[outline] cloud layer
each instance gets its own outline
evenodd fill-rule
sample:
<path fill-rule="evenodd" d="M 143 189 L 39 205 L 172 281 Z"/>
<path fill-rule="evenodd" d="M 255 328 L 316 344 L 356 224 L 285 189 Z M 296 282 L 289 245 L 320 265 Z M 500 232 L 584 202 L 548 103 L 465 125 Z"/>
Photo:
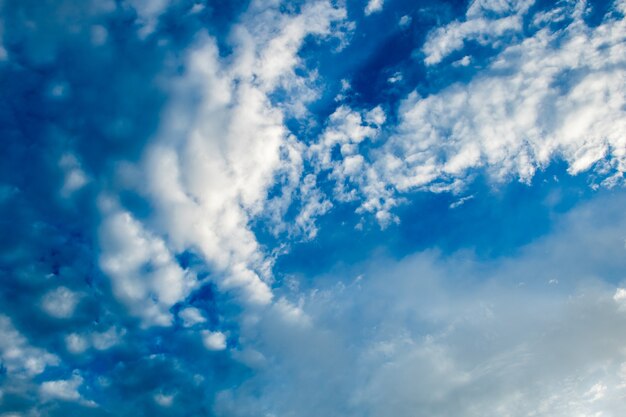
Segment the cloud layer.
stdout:
<path fill-rule="evenodd" d="M 465 9 L 454 2 L 340 1 L 53 0 L 44 2 L 0 0 L 0 237 L 0 416 L 319 416 L 529 416 L 622 416 L 626 373 L 624 350 L 624 172 L 626 168 L 626 3 L 474 0 Z M 478 250 L 485 238 L 524 235 L 494 253 Z M 458 234 L 454 249 L 440 244 L 445 234 Z M 522 181 L 527 192 L 509 185 Z M 503 216 L 503 222 L 476 221 Z"/>
<path fill-rule="evenodd" d="M 401 260 L 371 259 L 362 265 L 341 268 L 319 278 L 309 290 L 287 295 L 299 297 L 298 308 L 285 315 L 279 313 L 279 303 L 261 322 L 257 343 L 267 362 L 260 365 L 258 375 L 244 386 L 218 394 L 218 415 L 255 416 L 259 410 L 272 414 L 290 416 L 328 415 L 409 416 L 416 412 L 446 416 L 514 416 L 543 415 L 558 416 L 587 415 L 617 416 L 624 412 L 625 369 L 623 289 L 616 290 L 615 278 L 623 282 L 624 220 L 620 212 L 625 199 L 621 196 L 581 206 L 566 216 L 553 234 L 522 248 L 518 256 L 483 262 L 466 251 L 447 255 L 431 251 L 413 255 Z"/>

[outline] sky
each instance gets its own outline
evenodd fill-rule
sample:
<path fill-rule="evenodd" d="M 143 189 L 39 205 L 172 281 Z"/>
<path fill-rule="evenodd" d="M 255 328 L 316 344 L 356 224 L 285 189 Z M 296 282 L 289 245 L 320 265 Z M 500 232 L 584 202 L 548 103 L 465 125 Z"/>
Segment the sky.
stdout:
<path fill-rule="evenodd" d="M 626 413 L 626 0 L 0 0 L 0 417 L 184 417 L 623 417 Z"/>

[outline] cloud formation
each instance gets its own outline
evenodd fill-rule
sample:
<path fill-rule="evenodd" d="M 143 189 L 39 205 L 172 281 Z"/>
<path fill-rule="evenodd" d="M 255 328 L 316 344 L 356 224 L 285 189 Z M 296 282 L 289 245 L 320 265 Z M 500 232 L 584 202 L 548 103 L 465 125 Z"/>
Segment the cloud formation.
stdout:
<path fill-rule="evenodd" d="M 321 278 L 307 291 L 298 292 L 300 307 L 292 319 L 270 313 L 262 322 L 257 348 L 268 360 L 249 383 L 218 395 L 218 415 L 252 416 L 259 411 L 281 415 L 409 416 L 419 412 L 444 416 L 550 415 L 555 416 L 588 415 L 617 416 L 625 411 L 622 399 L 625 390 L 624 313 L 620 288 L 606 280 L 623 279 L 624 256 L 623 234 L 625 225 L 620 211 L 624 196 L 601 200 L 576 208 L 557 227 L 555 233 L 526 246 L 515 257 L 481 261 L 466 251 L 447 256 L 431 251 L 413 255 L 399 261 L 373 259 L 357 267 L 342 268 Z M 594 275 L 602 268 L 603 276 Z"/>
<path fill-rule="evenodd" d="M 474 0 L 465 8 L 457 2 L 349 2 L 339 1 L 57 0 L 44 2 L 0 0 L 0 277 L 0 416 L 309 416 L 411 416 L 418 412 L 442 416 L 621 416 L 626 383 L 623 326 L 625 312 L 623 178 L 626 161 L 625 88 L 626 3 Z"/>
<path fill-rule="evenodd" d="M 419 190 L 458 192 L 464 189 L 478 171 L 484 172 L 496 183 L 517 179 L 529 183 L 535 174 L 558 159 L 568 163 L 568 172 L 573 175 L 593 169 L 599 175 L 601 185 L 611 187 L 623 183 L 623 175 L 626 168 L 626 131 L 624 107 L 626 68 L 624 38 L 626 31 L 624 20 L 607 16 L 600 25 L 593 27 L 586 24 L 581 13 L 582 2 L 576 7 L 555 9 L 553 18 L 570 21 L 557 31 L 543 21 L 532 36 L 513 42 L 487 62 L 486 67 L 467 83 L 456 83 L 425 97 L 414 91 L 401 101 L 398 110 L 398 124 L 387 129 L 387 137 L 368 151 L 369 157 L 353 175 L 359 179 L 354 186 L 363 196 L 362 210 L 375 213 L 384 226 L 393 217 L 389 210 L 401 194 Z M 473 2 L 468 11 L 468 17 L 490 10 L 497 15 L 504 12 L 520 17 L 531 5 L 527 2 Z M 425 45 L 441 36 L 448 36 L 445 27 L 434 32 Z M 427 55 L 426 64 L 435 64 L 432 52 Z M 623 11 L 626 6 L 618 1 L 613 9 Z M 478 26 L 487 30 L 491 26 L 478 22 Z M 463 43 L 453 43 L 458 50 Z M 359 132 L 350 133 L 358 138 Z M 449 45 L 449 41 L 436 41 Z"/>
<path fill-rule="evenodd" d="M 374 13 L 376 13 L 382 11 L 384 4 L 384 0 L 369 0 L 364 10 L 365 15 L 368 16 Z"/>
<path fill-rule="evenodd" d="M 482 44 L 493 45 L 506 35 L 515 35 L 522 30 L 524 16 L 535 0 L 515 0 L 511 1 L 489 0 L 474 0 L 469 4 L 464 21 L 455 21 L 433 30 L 429 35 L 422 49 L 425 55 L 424 62 L 428 65 L 434 65 L 439 63 L 452 52 L 462 49 L 466 41 L 476 41 Z"/>
<path fill-rule="evenodd" d="M 240 24 L 233 29 L 233 52 L 229 62 L 221 62 L 215 40 L 208 36 L 201 36 L 188 54 L 185 75 L 176 81 L 170 106 L 164 112 L 162 125 L 153 144 L 148 147 L 135 179 L 137 191 L 144 192 L 154 208 L 154 223 L 158 232 L 169 237 L 168 244 L 177 254 L 190 249 L 203 257 L 220 277 L 218 283 L 222 289 L 234 291 L 244 302 L 259 305 L 267 304 L 271 299 L 271 260 L 263 252 L 249 226 L 251 219 L 262 211 L 268 201 L 268 192 L 280 172 L 299 171 L 297 146 L 284 125 L 285 112 L 302 105 L 298 100 L 282 104 L 290 107 L 284 109 L 271 103 L 269 94 L 279 87 L 297 93 L 306 90 L 306 79 L 295 72 L 300 64 L 298 51 L 306 36 L 326 37 L 334 36 L 333 24 L 345 18 L 345 11 L 324 1 L 308 3 L 298 13 L 282 15 L 276 6 L 267 7 L 263 2 L 254 2 Z M 181 292 L 170 299 L 172 303 L 183 299 L 185 294 Z"/>

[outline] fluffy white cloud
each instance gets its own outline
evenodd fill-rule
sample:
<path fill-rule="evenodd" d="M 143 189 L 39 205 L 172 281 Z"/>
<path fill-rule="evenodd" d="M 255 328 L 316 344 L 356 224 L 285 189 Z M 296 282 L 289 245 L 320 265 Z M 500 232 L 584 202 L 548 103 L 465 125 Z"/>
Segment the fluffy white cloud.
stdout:
<path fill-rule="evenodd" d="M 412 92 L 399 106 L 399 125 L 392 129 L 384 143 L 369 152 L 369 160 L 362 166 L 358 188 L 364 192 L 366 198 L 360 210 L 372 212 L 382 219 L 388 219 L 397 194 L 420 189 L 434 191 L 463 189 L 477 169 L 483 170 L 496 182 L 517 178 L 528 183 L 538 169 L 542 169 L 555 160 L 566 160 L 570 174 L 574 175 L 592 168 L 604 179 L 603 185 L 612 186 L 622 183 L 626 164 L 626 85 L 623 80 L 626 75 L 626 20 L 608 18 L 597 27 L 588 27 L 576 9 L 558 9 L 572 19 L 571 24 L 556 32 L 546 26 L 518 44 L 506 48 L 492 60 L 491 64 L 466 84 L 455 84 L 427 97 Z M 354 129 L 354 135 L 359 136 L 359 129 Z"/>
<path fill-rule="evenodd" d="M 89 335 L 91 340 L 91 343 L 94 348 L 98 350 L 106 350 L 118 344 L 126 332 L 125 329 L 119 329 L 115 327 L 111 327 L 105 331 L 99 332 L 93 332 Z"/>
<path fill-rule="evenodd" d="M 143 39 L 154 32 L 158 23 L 159 16 L 165 11 L 170 2 L 169 0 L 127 0 L 128 4 L 134 9 L 137 14 L 137 22 L 140 27 L 138 33 Z"/>
<path fill-rule="evenodd" d="M 618 306 L 620 310 L 625 311 L 626 311 L 626 289 L 624 288 L 617 288 L 613 296 L 613 299 Z"/>
<path fill-rule="evenodd" d="M 42 299 L 42 309 L 50 315 L 56 318 L 68 318 L 72 316 L 77 305 L 80 299 L 80 295 L 65 287 L 61 286 L 45 294 Z"/>
<path fill-rule="evenodd" d="M 71 333 L 65 337 L 65 341 L 66 347 L 68 351 L 74 354 L 80 354 L 87 350 L 89 346 L 88 340 L 83 336 L 75 333 Z"/>
<path fill-rule="evenodd" d="M 316 173 L 325 170 L 330 171 L 330 177 L 335 181 L 334 198 L 339 201 L 352 201 L 360 199 L 365 199 L 361 210 L 376 211 L 385 214 L 378 217 L 381 224 L 385 224 L 393 219 L 386 209 L 394 203 L 393 196 L 382 187 L 374 187 L 378 182 L 377 174 L 369 165 L 361 154 L 360 144 L 367 140 L 375 142 L 387 117 L 381 107 L 376 107 L 367 112 L 358 112 L 342 104 L 329 118 L 326 127 L 316 142 L 308 148 L 308 158 L 315 163 Z M 333 160 L 333 152 L 338 151 L 341 156 L 338 160 Z"/>
<path fill-rule="evenodd" d="M 286 209 L 300 179 L 301 147 L 289 133 L 283 123 L 285 112 L 298 114 L 305 102 L 315 96 L 305 76 L 297 75 L 295 70 L 301 66 L 298 50 L 307 36 L 327 37 L 339 35 L 336 23 L 345 19 L 346 9 L 333 6 L 330 1 L 307 2 L 298 13 L 285 12 L 274 2 L 254 1 L 232 32 L 233 56 L 227 60 L 220 59 L 215 40 L 207 35 L 201 36 L 186 58 L 186 74 L 173 83 L 171 101 L 163 116 L 160 130 L 146 151 L 141 165 L 133 168 L 123 167 L 120 177 L 150 200 L 155 212 L 149 223 L 142 223 L 122 212 L 108 216 L 101 229 L 104 254 L 101 264 L 105 272 L 112 277 L 116 293 L 131 309 L 159 324 L 169 323 L 168 308 L 185 296 L 192 284 L 172 261 L 169 252 L 179 253 L 189 249 L 200 255 L 215 272 L 214 277 L 221 290 L 233 291 L 243 303 L 252 306 L 265 305 L 271 301 L 271 258 L 264 253 L 249 225 L 254 216 L 268 213 L 267 207 L 278 210 L 276 218 Z M 284 202 L 268 203 L 268 191 L 279 176 L 287 181 Z M 278 87 L 286 89 L 294 99 L 275 107 L 268 95 Z M 158 256 L 160 265 L 147 279 L 138 271 Z"/>
<path fill-rule="evenodd" d="M 55 399 L 69 401 L 77 401 L 81 399 L 81 396 L 78 389 L 83 382 L 83 378 L 78 374 L 74 374 L 71 379 L 63 380 L 55 380 L 43 382 L 40 387 L 40 394 L 44 400 L 53 400 Z"/>
<path fill-rule="evenodd" d="M 186 327 L 191 327 L 197 324 L 200 324 L 206 322 L 206 318 L 202 314 L 202 313 L 199 309 L 192 307 L 187 307 L 178 313 L 179 317 L 183 320 L 183 325 Z"/>
<path fill-rule="evenodd" d="M 202 333 L 202 338 L 204 346 L 209 350 L 214 351 L 224 350 L 227 346 L 226 341 L 226 336 L 221 332 L 217 331 L 213 332 L 205 329 Z"/>
<path fill-rule="evenodd" d="M 0 314 L 0 358 L 2 361 L 2 365 L 7 371 L 9 375 L 24 376 L 33 376 L 41 373 L 45 370 L 46 366 L 59 364 L 59 358 L 55 355 L 49 353 L 44 350 L 31 346 L 26 338 L 16 330 L 8 317 Z"/>
<path fill-rule="evenodd" d="M 399 20 L 399 22 L 398 23 L 401 28 L 408 28 L 410 25 L 412 21 L 412 20 L 411 16 L 407 15 L 403 15 Z"/>
<path fill-rule="evenodd" d="M 382 11 L 384 4 L 384 0 L 369 0 L 364 10 L 365 15 L 368 16 L 374 13 L 376 13 Z"/>
<path fill-rule="evenodd" d="M 111 279 L 114 294 L 126 305 L 132 314 L 142 318 L 145 325 L 170 325 L 172 318 L 169 309 L 188 294 L 195 284 L 195 277 L 180 267 L 162 240 L 144 229 L 141 224 L 130 213 L 120 210 L 111 202 L 104 202 L 105 219 L 100 228 L 100 237 L 102 252 L 100 260 L 101 268 Z"/>
<path fill-rule="evenodd" d="M 66 349 L 71 353 L 76 354 L 80 354 L 92 347 L 101 351 L 109 349 L 119 343 L 126 332 L 124 329 L 121 330 L 115 327 L 112 327 L 107 330 L 101 332 L 93 331 L 95 332 L 81 334 L 73 333 L 66 335 L 65 339 Z"/>

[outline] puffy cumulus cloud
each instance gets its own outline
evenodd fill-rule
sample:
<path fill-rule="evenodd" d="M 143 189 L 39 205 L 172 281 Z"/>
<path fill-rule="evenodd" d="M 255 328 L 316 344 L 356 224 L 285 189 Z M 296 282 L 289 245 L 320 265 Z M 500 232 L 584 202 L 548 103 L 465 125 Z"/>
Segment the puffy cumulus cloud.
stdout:
<path fill-rule="evenodd" d="M 111 327 L 104 331 L 94 331 L 80 334 L 78 333 L 71 333 L 66 335 L 64 339 L 67 351 L 73 354 L 79 355 L 83 353 L 88 349 L 92 347 L 97 350 L 101 351 L 105 351 L 117 345 L 126 333 L 126 329 L 119 329 L 115 327 Z"/>
<path fill-rule="evenodd" d="M 49 353 L 42 349 L 32 346 L 29 342 L 13 325 L 11 321 L 7 316 L 0 315 L 0 357 L 2 361 L 2 367 L 8 372 L 9 376 L 18 376 L 31 377 L 42 373 L 47 366 L 59 364 L 59 359 L 56 355 Z"/>
<path fill-rule="evenodd" d="M 301 64 L 298 53 L 306 36 L 315 36 L 324 38 L 342 36 L 344 28 L 340 25 L 347 18 L 347 10 L 343 7 L 333 5 L 333 2 L 317 0 L 303 3 L 301 7 L 282 14 L 274 1 L 253 1 L 241 25 L 234 29 L 234 36 L 241 48 L 237 49 L 238 62 L 234 63 L 233 69 L 238 77 L 254 78 L 260 90 L 268 92 L 279 86 L 296 86 L 303 81 L 296 77 L 294 72 Z"/>
<path fill-rule="evenodd" d="M 330 177 L 335 183 L 333 193 L 334 201 L 345 202 L 365 199 L 360 211 L 377 211 L 377 217 L 381 224 L 385 225 L 394 218 L 390 215 L 388 209 L 395 204 L 394 197 L 383 187 L 378 187 L 380 179 L 378 174 L 364 158 L 362 145 L 366 142 L 376 142 L 381 132 L 381 128 L 386 120 L 386 115 L 380 105 L 368 111 L 357 111 L 342 104 L 329 117 L 324 130 L 316 142 L 308 148 L 308 157 L 314 164 L 317 173 L 328 172 Z M 323 214 L 325 210 L 316 210 L 315 215 Z M 309 211 L 303 210 L 299 216 L 307 215 Z M 315 216 L 304 219 L 299 218 L 298 221 L 308 221 Z"/>
<path fill-rule="evenodd" d="M 42 308 L 50 315 L 57 318 L 67 318 L 71 317 L 79 301 L 79 295 L 65 287 L 59 287 L 45 294 L 42 300 Z"/>
<path fill-rule="evenodd" d="M 422 98 L 414 94 L 403 103 L 398 136 L 389 145 L 424 162 L 431 160 L 435 169 L 426 169 L 436 177 L 443 174 L 457 176 L 468 168 L 485 165 L 498 177 L 517 175 L 523 180 L 528 180 L 538 167 L 544 167 L 553 157 L 562 157 L 570 164 L 569 172 L 575 174 L 587 169 L 605 157 L 616 172 L 624 172 L 624 145 L 623 80 L 625 69 L 623 37 L 626 33 L 626 21 L 610 20 L 596 28 L 590 28 L 577 18 L 573 23 L 561 32 L 554 33 L 545 28 L 517 46 L 509 47 L 495 59 L 489 68 L 466 86 L 456 85 L 433 96 Z M 436 159 L 419 151 L 432 145 L 439 146 L 445 157 Z M 413 181 L 416 186 L 430 182 L 428 176 Z M 405 186 L 413 186 L 410 179 Z"/>
<path fill-rule="evenodd" d="M 473 0 L 468 7 L 465 20 L 451 22 L 430 32 L 422 49 L 425 56 L 424 61 L 426 65 L 432 65 L 440 63 L 444 58 L 454 51 L 462 49 L 466 41 L 476 41 L 485 45 L 489 44 L 496 46 L 499 39 L 507 35 L 512 35 L 522 30 L 524 16 L 535 2 L 531 0 Z"/>
<path fill-rule="evenodd" d="M 65 337 L 65 341 L 67 350 L 72 353 L 77 354 L 83 353 L 89 346 L 89 344 L 85 337 L 82 336 L 75 333 L 71 333 Z"/>
<path fill-rule="evenodd" d="M 279 415 L 292 416 L 413 416 L 417 410 L 427 415 L 450 416 L 511 416 L 546 415 L 564 417 L 575 415 L 620 416 L 626 409 L 622 400 L 626 386 L 625 321 L 617 284 L 623 277 L 625 264 L 623 238 L 626 222 L 622 211 L 624 195 L 584 204 L 568 214 L 552 233 L 524 247 L 516 257 L 480 261 L 467 252 L 445 255 L 432 251 L 415 254 L 398 261 L 380 259 L 319 278 L 311 288 L 297 293 L 300 303 L 293 315 L 267 313 L 253 330 L 259 332 L 253 346 L 264 358 L 253 378 L 237 388 L 221 391 L 214 407 L 218 416 Z M 559 285 L 549 284 L 558 277 Z"/>
<path fill-rule="evenodd" d="M 166 48 L 139 42 L 126 3 L 105 0 L 81 1 L 67 0 L 40 2 L 22 2 L 9 0 L 0 3 L 2 42 L 9 55 L 0 68 L 7 99 L 0 107 L 0 132 L 4 149 L 0 171 L 2 188 L 1 217 L 13 219 L 1 224 L 0 267 L 7 278 L 0 293 L 3 313 L 16 316 L 16 323 L 29 337 L 36 333 L 45 343 L 50 333 L 61 334 L 57 326 L 67 326 L 70 330 L 94 322 L 111 322 L 110 309 L 115 306 L 96 266 L 98 253 L 92 234 L 101 219 L 96 207 L 94 193 L 110 180 L 110 171 L 119 159 L 133 159 L 157 116 L 161 97 L 154 82 L 155 74 L 163 70 L 163 59 Z M 138 58 L 133 62 L 113 57 L 122 50 Z M 63 324 L 50 322 L 49 317 L 62 320 Z"/>
<path fill-rule="evenodd" d="M 204 346 L 209 350 L 213 351 L 217 351 L 225 349 L 227 345 L 226 342 L 226 335 L 219 331 L 215 332 L 206 330 L 202 332 L 202 338 Z"/>
<path fill-rule="evenodd" d="M 364 10 L 365 15 L 368 16 L 375 13 L 381 12 L 383 9 L 384 4 L 384 0 L 369 0 Z"/>
<path fill-rule="evenodd" d="M 146 325 L 170 325 L 172 318 L 169 309 L 188 294 L 195 284 L 195 277 L 180 267 L 162 240 L 143 229 L 140 222 L 134 219 L 130 213 L 111 208 L 102 224 L 100 233 L 102 254 L 100 261 L 101 268 L 111 279 L 114 294 L 123 301 L 132 313 L 142 318 Z"/>
<path fill-rule="evenodd" d="M 273 104 L 270 94 L 279 88 L 292 92 L 308 89 L 305 78 L 295 72 L 301 66 L 298 51 L 306 36 L 327 37 L 335 33 L 335 23 L 345 18 L 345 10 L 325 1 L 305 3 L 299 10 L 282 12 L 275 3 L 253 2 L 232 33 L 232 54 L 229 60 L 221 60 L 215 39 L 207 35 L 200 37 L 187 56 L 184 75 L 173 82 L 171 102 L 162 115 L 163 123 L 153 142 L 147 147 L 143 161 L 138 167 L 125 169 L 127 182 L 151 202 L 155 212 L 150 222 L 141 223 L 116 215 L 101 228 L 104 245 L 126 257 L 130 248 L 116 248 L 131 236 L 108 237 L 113 229 L 126 234 L 123 229 L 150 228 L 158 235 L 167 236 L 166 247 L 177 253 L 189 250 L 200 255 L 215 272 L 216 280 L 221 289 L 232 291 L 247 305 L 264 305 L 271 301 L 271 259 L 265 255 L 250 227 L 251 221 L 268 207 L 268 192 L 278 177 L 286 178 L 285 204 L 274 204 L 280 210 L 285 210 L 299 179 L 301 167 L 300 147 L 284 125 L 285 112 L 297 104 L 287 102 L 279 106 Z M 120 271 L 121 280 L 113 280 L 125 286 L 117 292 L 131 302 L 137 298 L 151 299 L 149 291 L 140 289 Z M 164 309 L 185 297 L 184 285 L 163 304 Z M 151 257 L 146 254 L 134 260 L 132 268 L 136 270 Z M 181 273 L 173 265 L 168 275 L 173 283 Z M 107 266 L 110 262 L 105 259 L 103 266 L 114 278 L 117 272 Z M 157 311 L 160 322 L 165 310 Z"/>
<path fill-rule="evenodd" d="M 158 23 L 159 16 L 165 11 L 170 2 L 169 0 L 127 0 L 127 3 L 133 8 L 137 15 L 136 23 L 140 26 L 138 32 L 141 37 L 144 38 L 148 36 L 154 32 Z"/>
<path fill-rule="evenodd" d="M 40 387 L 40 394 L 44 400 L 58 399 L 68 401 L 77 401 L 81 399 L 81 396 L 78 389 L 83 382 L 83 378 L 78 374 L 74 374 L 70 379 L 64 380 L 52 380 L 43 382 Z"/>
<path fill-rule="evenodd" d="M 238 344 L 235 318 L 271 302 L 272 254 L 259 244 L 252 227 L 255 220 L 265 215 L 279 232 L 291 231 L 281 219 L 299 192 L 305 146 L 284 126 L 286 117 L 304 117 L 307 104 L 319 95 L 315 69 L 299 55 L 306 41 L 344 43 L 349 29 L 345 8 L 332 1 L 312 1 L 293 4 L 271 1 L 223 2 L 219 11 L 184 1 L 78 1 L 24 2 L 0 1 L 1 73 L 7 100 L 0 104 L 0 131 L 4 149 L 0 166 L 0 209 L 1 221 L 0 270 L 7 278 L 0 290 L 2 383 L 21 382 L 2 392 L 2 411 L 27 415 L 165 415 L 208 414 L 213 393 L 247 372 L 242 364 L 260 362 L 253 350 L 228 346 Z M 97 399 L 100 408 L 92 408 L 78 396 Z M 271 193 L 275 183 L 285 190 L 277 196 Z M 228 306 L 217 314 L 218 297 Z M 217 22 L 224 12 L 230 22 Z M 288 100 L 276 100 L 276 95 L 285 94 Z M 182 259 L 193 258 L 191 267 Z"/>
<path fill-rule="evenodd" d="M 119 329 L 116 327 L 111 327 L 104 331 L 99 332 L 95 331 L 90 334 L 91 343 L 95 349 L 100 350 L 106 350 L 111 348 L 120 342 L 123 337 L 126 333 L 126 329 Z"/>
<path fill-rule="evenodd" d="M 183 325 L 186 327 L 191 327 L 197 324 L 200 324 L 206 322 L 206 318 L 205 318 L 200 310 L 196 308 L 192 307 L 186 307 L 177 314 L 183 321 Z"/>
<path fill-rule="evenodd" d="M 457 83 L 425 97 L 413 92 L 400 103 L 398 113 L 399 123 L 389 130 L 386 139 L 369 151 L 365 163 L 347 158 L 340 163 L 362 164 L 361 172 L 369 178 L 358 186 L 366 196 L 360 210 L 372 212 L 384 220 L 388 220 L 394 201 L 389 199 L 414 190 L 457 191 L 465 187 L 477 171 L 486 172 L 495 183 L 516 178 L 529 183 L 536 171 L 546 167 L 555 160 L 565 160 L 572 175 L 593 169 L 603 185 L 611 187 L 623 183 L 623 174 L 626 169 L 626 115 L 624 111 L 626 93 L 624 79 L 626 75 L 626 19 L 607 16 L 599 26 L 589 27 L 576 9 L 561 8 L 556 11 L 572 21 L 558 31 L 544 26 L 531 36 L 518 43 L 507 47 L 492 59 L 487 67 L 466 84 Z M 486 2 L 492 6 L 509 10 L 508 2 Z M 624 8 L 624 2 L 617 2 L 613 8 Z M 478 7 L 474 2 L 469 11 Z"/>

